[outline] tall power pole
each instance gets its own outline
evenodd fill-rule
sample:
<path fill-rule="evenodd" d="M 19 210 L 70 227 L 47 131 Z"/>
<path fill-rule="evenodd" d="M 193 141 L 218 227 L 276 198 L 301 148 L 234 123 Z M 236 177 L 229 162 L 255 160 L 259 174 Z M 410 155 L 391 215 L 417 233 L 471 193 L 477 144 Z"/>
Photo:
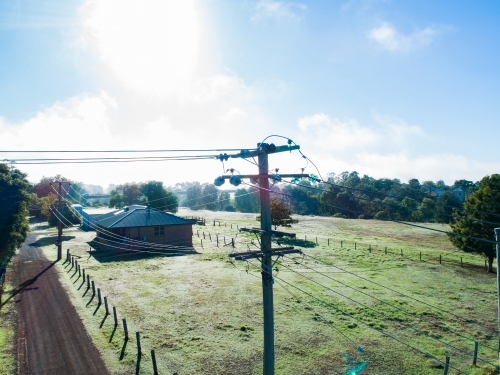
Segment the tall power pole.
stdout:
<path fill-rule="evenodd" d="M 240 228 L 240 230 L 261 235 L 261 251 L 251 251 L 230 254 L 235 260 L 244 260 L 254 258 L 260 259 L 261 265 L 263 300 L 264 346 L 263 375 L 274 375 L 275 352 L 274 347 L 274 315 L 272 261 L 272 257 L 287 254 L 301 252 L 291 247 L 272 249 L 272 235 L 280 237 L 285 236 L 296 237 L 291 233 L 273 231 L 271 217 L 269 179 L 271 178 L 278 181 L 282 178 L 302 178 L 310 176 L 306 174 L 293 174 L 269 175 L 268 154 L 296 150 L 301 148 L 297 145 L 276 146 L 272 144 L 260 143 L 255 151 L 244 150 L 234 155 L 221 154 L 216 158 L 222 161 L 232 158 L 243 158 L 258 157 L 259 175 L 223 175 L 216 178 L 214 184 L 220 187 L 227 178 L 231 184 L 238 186 L 243 178 L 247 178 L 258 181 L 259 185 L 261 206 L 261 228 Z"/>
<path fill-rule="evenodd" d="M 263 361 L 264 367 L 263 371 L 265 375 L 274 374 L 274 317 L 272 263 L 271 236 L 271 229 L 272 231 L 270 204 L 268 155 L 266 151 L 258 155 L 259 171 L 260 198 L 261 202 L 261 250 L 262 254 L 261 267 L 262 271 L 263 307 L 264 335 L 264 359 Z"/>
<path fill-rule="evenodd" d="M 62 232 L 63 230 L 62 223 L 61 219 L 59 219 L 58 226 L 58 241 L 57 260 L 63 259 L 62 258 Z M 58 191 L 58 207 L 59 215 L 62 215 L 62 182 L 59 182 Z"/>

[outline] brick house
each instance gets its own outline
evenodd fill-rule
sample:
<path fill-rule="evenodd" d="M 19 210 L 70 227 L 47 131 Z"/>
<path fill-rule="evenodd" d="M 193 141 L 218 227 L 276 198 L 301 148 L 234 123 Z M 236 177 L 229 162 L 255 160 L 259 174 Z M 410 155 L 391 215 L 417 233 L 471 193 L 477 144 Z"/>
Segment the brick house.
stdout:
<path fill-rule="evenodd" d="M 192 247 L 192 238 L 193 232 L 192 227 L 194 221 L 178 217 L 172 214 L 157 210 L 149 207 L 139 206 L 126 207 L 120 212 L 97 220 L 97 236 L 93 242 L 97 247 L 117 250 L 122 249 L 132 249 L 143 248 L 146 246 L 139 243 L 144 241 L 149 247 L 154 248 L 157 246 L 165 245 L 186 247 Z"/>

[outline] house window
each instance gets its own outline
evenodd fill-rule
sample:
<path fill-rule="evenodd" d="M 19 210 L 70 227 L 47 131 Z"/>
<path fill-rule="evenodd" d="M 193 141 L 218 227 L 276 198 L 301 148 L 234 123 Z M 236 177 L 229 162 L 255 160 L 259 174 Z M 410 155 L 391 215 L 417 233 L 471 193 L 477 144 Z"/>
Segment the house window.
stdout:
<path fill-rule="evenodd" d="M 155 226 L 154 229 L 154 235 L 157 236 L 164 236 L 164 226 Z"/>

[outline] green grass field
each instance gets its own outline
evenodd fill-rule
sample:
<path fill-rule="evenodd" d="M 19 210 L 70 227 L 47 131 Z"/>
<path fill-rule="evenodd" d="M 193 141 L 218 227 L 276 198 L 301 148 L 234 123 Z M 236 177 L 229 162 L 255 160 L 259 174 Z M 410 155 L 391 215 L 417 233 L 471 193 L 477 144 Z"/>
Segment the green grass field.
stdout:
<path fill-rule="evenodd" d="M 276 374 L 443 374 L 440 362 L 450 355 L 450 373 L 493 374 L 498 360 L 496 349 L 496 277 L 484 271 L 484 261 L 481 257 L 456 252 L 444 234 L 380 221 L 297 216 L 300 222 L 288 231 L 297 233 L 297 239 L 281 241 L 283 246 L 294 245 L 305 253 L 278 258 L 274 268 Z M 65 230 L 65 235 L 72 239 L 64 243 L 109 301 L 117 310 L 120 324 L 113 336 L 113 314 L 105 319 L 104 306 L 96 310 L 96 299 L 90 302 L 89 293 L 82 297 L 87 287 L 68 264 L 60 265 L 61 277 L 85 324 L 113 374 L 135 374 L 136 358 L 135 332 L 140 332 L 143 351 L 140 374 L 153 374 L 149 350 L 155 350 L 160 374 L 262 374 L 262 296 L 259 263 L 254 259 L 248 262 L 228 262 L 228 253 L 256 249 L 257 239 L 249 234 L 238 233 L 237 226 L 259 226 L 253 214 L 181 210 L 180 216 L 205 216 L 207 226 L 194 226 L 194 241 L 197 254 L 172 257 L 115 256 L 111 253 L 90 254 L 88 243 L 95 233 Z M 131 338 L 124 349 L 121 318 L 126 318 Z M 479 341 L 479 358 L 476 367 L 471 366 L 474 341 Z M 55 257 L 55 245 L 47 244 L 44 249 L 50 258 Z M 436 229 L 448 229 L 443 225 L 427 224 Z M 235 238 L 235 249 L 231 245 L 231 238 Z M 41 229 L 40 238 L 47 234 Z"/>
<path fill-rule="evenodd" d="M 15 357 L 13 353 L 14 341 L 14 334 L 16 313 L 14 304 L 16 303 L 13 300 L 6 302 L 12 287 L 6 282 L 3 287 L 4 293 L 0 304 L 4 304 L 0 308 L 0 375 L 10 375 L 15 373 Z"/>

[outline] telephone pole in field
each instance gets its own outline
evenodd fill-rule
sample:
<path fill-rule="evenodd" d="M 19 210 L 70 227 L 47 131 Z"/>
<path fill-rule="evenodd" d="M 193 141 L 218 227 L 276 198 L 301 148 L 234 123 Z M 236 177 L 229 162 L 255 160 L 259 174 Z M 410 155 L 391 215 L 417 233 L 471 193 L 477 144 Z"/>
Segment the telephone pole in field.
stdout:
<path fill-rule="evenodd" d="M 63 233 L 62 222 L 60 218 L 58 221 L 58 237 L 57 244 L 58 242 L 57 256 L 57 260 L 63 259 L 62 258 L 62 231 Z M 58 191 L 58 209 L 59 215 L 63 216 L 62 215 L 62 204 L 63 206 L 62 197 L 62 182 L 59 182 Z"/>
<path fill-rule="evenodd" d="M 263 304 L 264 347 L 263 370 L 263 375 L 273 375 L 275 359 L 274 344 L 274 313 L 273 292 L 272 257 L 292 253 L 297 253 L 301 251 L 290 247 L 272 249 L 272 237 L 281 237 L 286 236 L 295 237 L 295 234 L 272 230 L 272 222 L 270 206 L 270 199 L 269 178 L 279 182 L 282 178 L 304 178 L 310 176 L 306 174 L 269 174 L 269 168 L 268 155 L 273 153 L 296 150 L 301 147 L 297 145 L 291 145 L 289 141 L 289 145 L 277 146 L 273 144 L 260 143 L 255 151 L 243 150 L 239 153 L 233 155 L 221 154 L 217 158 L 222 161 L 232 158 L 243 158 L 258 157 L 259 175 L 223 175 L 216 178 L 214 184 L 220 187 L 227 178 L 233 185 L 238 186 L 243 178 L 248 178 L 254 181 L 258 181 L 261 207 L 261 228 L 240 228 L 240 231 L 261 234 L 261 251 L 250 251 L 242 253 L 233 253 L 229 255 L 237 260 L 244 260 L 254 258 L 260 259 L 261 265 Z"/>

